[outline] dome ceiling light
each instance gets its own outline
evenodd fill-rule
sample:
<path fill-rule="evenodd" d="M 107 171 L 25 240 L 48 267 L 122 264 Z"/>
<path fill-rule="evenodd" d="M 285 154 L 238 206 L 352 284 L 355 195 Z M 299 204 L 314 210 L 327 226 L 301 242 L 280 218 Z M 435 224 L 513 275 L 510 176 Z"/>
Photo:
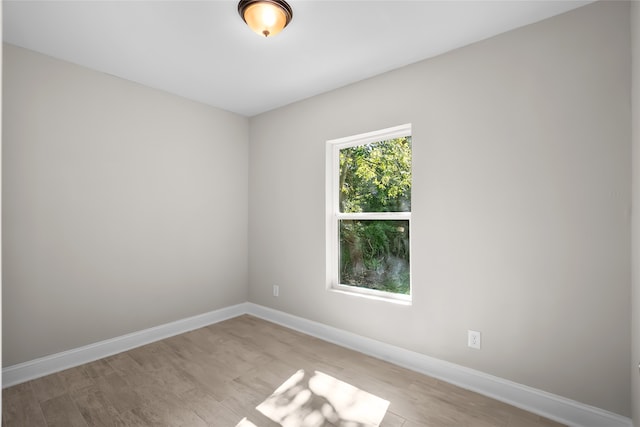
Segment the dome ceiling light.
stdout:
<path fill-rule="evenodd" d="M 241 0 L 238 5 L 238 12 L 247 25 L 256 33 L 262 36 L 267 37 L 276 35 L 288 25 L 292 18 L 292 10 L 289 4 L 282 0 Z"/>

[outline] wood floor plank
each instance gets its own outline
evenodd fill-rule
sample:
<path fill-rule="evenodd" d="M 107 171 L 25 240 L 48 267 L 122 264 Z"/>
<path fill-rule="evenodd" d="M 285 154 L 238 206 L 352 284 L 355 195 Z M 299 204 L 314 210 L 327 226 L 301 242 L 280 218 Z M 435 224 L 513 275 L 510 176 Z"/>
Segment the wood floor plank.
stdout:
<path fill-rule="evenodd" d="M 136 415 L 150 424 L 148 425 L 164 425 L 180 427 L 207 427 L 207 423 L 201 418 L 177 395 L 169 391 L 152 387 L 143 387 L 136 389 L 142 403 L 131 411 Z"/>
<path fill-rule="evenodd" d="M 301 369 L 310 377 L 319 372 L 389 402 L 389 407 L 379 427 L 561 427 L 558 423 L 441 381 L 248 315 L 244 315 L 9 388 L 3 391 L 2 425 L 7 427 L 96 426 L 153 426 L 278 427 L 278 423 L 267 417 L 256 408 L 271 397 L 276 389 Z M 300 399 L 315 398 L 307 383 L 299 392 Z M 334 427 L 325 418 L 323 427 Z"/>
<path fill-rule="evenodd" d="M 125 412 L 131 410 L 140 406 L 142 402 L 140 397 L 133 386 L 126 382 L 121 376 L 114 372 L 113 372 L 103 377 L 100 377 L 95 380 L 98 388 L 109 401 L 116 408 L 119 413 Z"/>
<path fill-rule="evenodd" d="M 2 391 L 2 410 L 3 426 L 8 427 L 21 426 L 46 427 L 46 422 L 37 398 L 36 397 L 29 382 L 27 382 L 6 389 Z"/>
<path fill-rule="evenodd" d="M 148 371 L 155 371 L 164 369 L 171 364 L 171 361 L 175 354 L 167 344 L 163 341 L 159 341 L 129 351 L 128 355 L 140 365 L 144 369 Z"/>
<path fill-rule="evenodd" d="M 185 393 L 183 397 L 189 407 L 202 419 L 210 426 L 234 426 L 239 423 L 242 417 L 220 403 L 211 395 L 204 390 L 195 388 Z"/>
<path fill-rule="evenodd" d="M 227 395 L 221 403 L 224 406 L 238 414 L 243 414 L 251 413 L 255 408 L 258 405 L 271 394 L 272 390 L 267 393 L 261 391 L 242 383 L 242 382 L 233 381 L 229 383 Z"/>
<path fill-rule="evenodd" d="M 176 355 L 184 360 L 199 361 L 203 363 L 207 363 L 211 360 L 216 360 L 212 355 L 213 349 L 217 348 L 217 346 L 208 349 L 206 345 L 198 345 L 198 341 L 194 334 L 199 330 L 183 334 L 166 339 L 165 342 L 173 351 Z"/>
<path fill-rule="evenodd" d="M 96 361 L 83 365 L 83 369 L 84 369 L 88 376 L 92 378 L 103 377 L 113 372 L 113 370 L 109 364 L 103 359 L 101 359 Z"/>
<path fill-rule="evenodd" d="M 113 425 L 118 418 L 119 413 L 112 403 L 107 399 L 102 391 L 96 386 L 91 386 L 86 388 L 77 390 L 71 394 L 72 400 L 89 426 L 93 426 L 108 427 Z"/>
<path fill-rule="evenodd" d="M 129 352 L 125 352 L 108 357 L 104 360 L 110 365 L 114 372 L 131 384 L 144 381 L 144 378 L 148 376 L 148 372 L 145 371 L 141 365 L 130 356 Z"/>
<path fill-rule="evenodd" d="M 95 384 L 93 380 L 86 371 L 86 369 L 82 366 L 61 371 L 57 373 L 57 375 L 65 389 L 70 392 L 76 390 L 85 388 L 91 386 Z"/>
<path fill-rule="evenodd" d="M 380 423 L 380 427 L 402 427 L 404 424 L 406 420 L 393 412 L 387 411 L 387 412 L 381 424 Z"/>
<path fill-rule="evenodd" d="M 89 426 L 80 412 L 68 394 L 65 394 L 40 403 L 48 427 L 87 427 Z"/>
<path fill-rule="evenodd" d="M 224 400 L 229 393 L 230 389 L 230 384 L 233 378 L 229 376 L 227 372 L 221 368 L 213 367 L 210 365 L 203 365 L 196 362 L 185 360 L 184 363 L 183 370 L 194 379 L 195 385 L 206 390 L 219 401 Z"/>
<path fill-rule="evenodd" d="M 117 427 L 148 427 L 148 423 L 136 415 L 131 411 L 127 411 L 117 415 L 113 421 L 113 425 Z"/>
<path fill-rule="evenodd" d="M 66 387 L 60 378 L 57 374 L 52 374 L 31 381 L 31 387 L 32 387 L 36 397 L 40 402 L 60 396 L 66 393 Z"/>

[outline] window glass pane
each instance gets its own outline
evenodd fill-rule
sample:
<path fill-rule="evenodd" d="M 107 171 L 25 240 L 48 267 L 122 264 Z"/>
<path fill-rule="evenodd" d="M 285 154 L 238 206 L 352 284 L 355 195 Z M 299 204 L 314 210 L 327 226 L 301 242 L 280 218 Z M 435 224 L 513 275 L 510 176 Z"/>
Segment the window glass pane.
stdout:
<path fill-rule="evenodd" d="M 340 212 L 348 213 L 369 212 L 411 212 L 411 136 L 398 138 L 340 149 L 340 198 Z"/>
<path fill-rule="evenodd" d="M 340 262 L 339 283 L 347 285 L 403 294 L 409 294 L 410 290 L 409 239 L 409 220 L 339 220 Z"/>

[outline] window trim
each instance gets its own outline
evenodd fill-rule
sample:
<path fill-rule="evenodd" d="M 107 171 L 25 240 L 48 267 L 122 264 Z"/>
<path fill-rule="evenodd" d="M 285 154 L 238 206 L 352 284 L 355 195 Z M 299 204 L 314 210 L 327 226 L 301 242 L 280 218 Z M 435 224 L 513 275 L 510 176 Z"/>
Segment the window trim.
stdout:
<path fill-rule="evenodd" d="M 381 212 L 347 213 L 340 212 L 339 205 L 339 193 L 338 189 L 340 168 L 339 161 L 339 153 L 341 149 L 407 136 L 412 136 L 412 127 L 410 123 L 379 130 L 326 141 L 326 186 L 325 190 L 326 196 L 326 234 L 325 238 L 326 246 L 326 282 L 327 290 L 337 291 L 359 296 L 365 296 L 392 302 L 411 303 L 413 293 L 412 252 L 411 212 Z M 339 223 L 340 219 L 385 220 L 409 220 L 409 267 L 410 275 L 409 294 L 401 294 L 341 284 L 338 282 L 340 257 L 339 234 Z"/>

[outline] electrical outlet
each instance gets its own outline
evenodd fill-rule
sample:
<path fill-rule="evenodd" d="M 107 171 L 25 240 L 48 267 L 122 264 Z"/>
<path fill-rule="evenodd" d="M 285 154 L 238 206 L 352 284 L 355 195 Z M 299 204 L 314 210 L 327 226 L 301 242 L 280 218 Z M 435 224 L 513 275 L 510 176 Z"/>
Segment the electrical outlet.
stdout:
<path fill-rule="evenodd" d="M 274 285 L 273 288 L 273 295 L 274 297 L 278 297 L 279 295 L 279 287 L 278 285 Z"/>
<path fill-rule="evenodd" d="M 468 347 L 476 349 L 481 349 L 481 333 L 477 331 L 469 330 L 468 331 Z"/>

